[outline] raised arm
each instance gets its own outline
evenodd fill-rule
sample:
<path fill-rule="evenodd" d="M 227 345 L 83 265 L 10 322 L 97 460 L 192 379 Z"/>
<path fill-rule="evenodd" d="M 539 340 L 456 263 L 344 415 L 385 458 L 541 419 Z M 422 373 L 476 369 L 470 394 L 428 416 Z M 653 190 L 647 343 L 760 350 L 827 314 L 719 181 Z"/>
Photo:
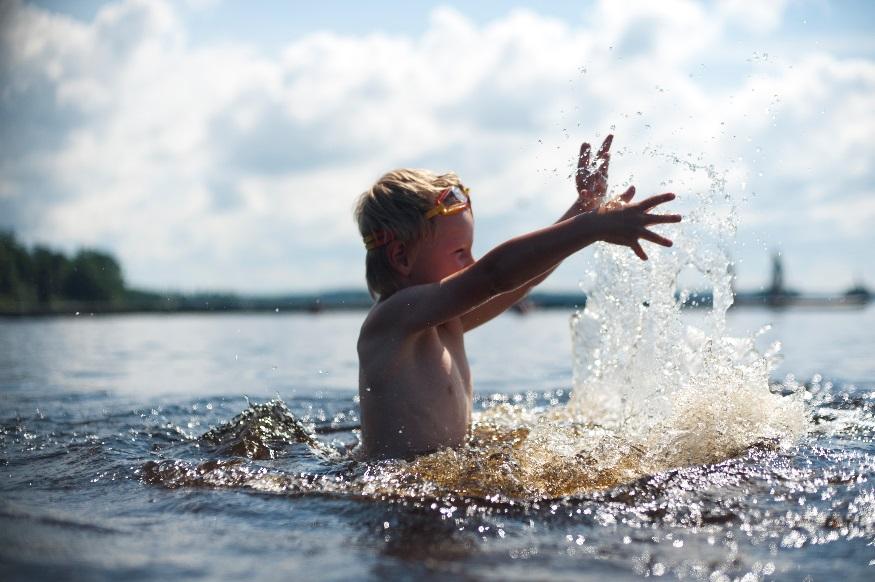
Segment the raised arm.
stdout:
<path fill-rule="evenodd" d="M 584 142 L 581 146 L 575 177 L 575 184 L 578 196 L 575 201 L 556 223 L 561 222 L 582 213 L 596 209 L 601 205 L 607 193 L 608 173 L 610 158 L 610 147 L 614 136 L 610 133 L 604 140 L 594 159 L 591 156 L 591 148 L 589 143 Z M 511 307 L 525 296 L 536 286 L 545 280 L 560 264 L 556 263 L 540 274 L 515 290 L 498 295 L 462 316 L 462 323 L 465 331 L 469 331 L 496 317 Z M 630 187 L 622 196 L 634 195 L 634 187 Z"/>
<path fill-rule="evenodd" d="M 411 333 L 441 324 L 464 315 L 495 296 L 515 290 L 537 277 L 570 255 L 597 240 L 607 240 L 615 244 L 630 246 L 640 256 L 644 255 L 638 239 L 644 239 L 666 246 L 671 246 L 671 241 L 647 229 L 653 224 L 679 222 L 681 216 L 651 214 L 647 211 L 674 198 L 674 194 L 664 194 L 646 199 L 639 203 L 631 204 L 631 193 L 626 200 L 575 216 L 543 229 L 514 238 L 500 245 L 466 268 L 436 283 L 408 287 L 395 293 L 378 307 L 382 312 L 378 319 L 392 322 L 393 326 Z"/>

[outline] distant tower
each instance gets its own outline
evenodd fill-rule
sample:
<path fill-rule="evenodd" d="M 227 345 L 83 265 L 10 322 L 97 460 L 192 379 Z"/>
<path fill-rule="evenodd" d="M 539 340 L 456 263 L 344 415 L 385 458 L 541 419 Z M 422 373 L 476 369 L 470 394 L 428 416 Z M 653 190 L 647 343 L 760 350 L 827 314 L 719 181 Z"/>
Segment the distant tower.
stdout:
<path fill-rule="evenodd" d="M 784 294 L 784 271 L 780 252 L 775 252 L 772 256 L 772 276 L 771 285 L 769 291 L 770 295 L 780 295 Z"/>

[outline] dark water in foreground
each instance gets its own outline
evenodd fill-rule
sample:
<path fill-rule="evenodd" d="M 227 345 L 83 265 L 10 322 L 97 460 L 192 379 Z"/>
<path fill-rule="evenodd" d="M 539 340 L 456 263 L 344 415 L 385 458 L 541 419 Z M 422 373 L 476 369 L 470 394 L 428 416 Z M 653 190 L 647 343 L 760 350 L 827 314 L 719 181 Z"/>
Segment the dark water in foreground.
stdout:
<path fill-rule="evenodd" d="M 696 580 L 747 579 L 872 579 L 875 565 L 875 308 L 863 312 L 737 311 L 728 316 L 732 329 L 747 333 L 770 321 L 774 327 L 766 339 L 781 339 L 786 357 L 773 379 L 789 387 L 788 373 L 804 384 L 812 429 L 793 447 L 764 442 L 719 463 L 665 471 L 627 483 L 597 482 L 566 497 L 537 497 L 527 483 L 510 482 L 536 469 L 511 467 L 501 450 L 473 458 L 483 466 L 462 476 L 446 458 L 430 466 L 362 465 L 342 453 L 357 440 L 352 429 L 357 425 L 355 339 L 362 314 L 151 316 L 89 317 L 0 321 L 0 578 L 5 579 L 286 579 L 441 578 L 510 580 L 553 579 L 632 579 L 654 575 Z M 569 397 L 571 366 L 568 313 L 538 313 L 522 318 L 506 316 L 470 335 L 468 345 L 480 411 L 514 403 L 518 415 L 563 404 Z M 567 468 L 538 466 L 537 475 L 561 482 Z M 497 475 L 504 479 L 491 496 L 489 486 Z"/>

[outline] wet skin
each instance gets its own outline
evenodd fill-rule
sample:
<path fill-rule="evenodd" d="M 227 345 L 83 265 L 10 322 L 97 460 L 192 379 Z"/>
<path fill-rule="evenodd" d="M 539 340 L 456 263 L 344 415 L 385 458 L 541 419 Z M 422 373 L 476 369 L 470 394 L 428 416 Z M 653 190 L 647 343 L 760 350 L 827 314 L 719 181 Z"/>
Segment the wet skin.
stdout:
<path fill-rule="evenodd" d="M 358 346 L 360 358 L 360 396 L 364 455 L 370 458 L 404 457 L 462 444 L 470 426 L 473 392 L 471 376 L 464 346 L 464 327 L 459 317 L 409 335 L 401 327 L 381 326 L 376 321 L 384 312 L 382 302 L 374 308 L 364 323 Z M 422 241 L 413 249 L 412 266 L 409 276 L 412 285 L 421 285 L 438 282 L 474 263 L 471 253 L 473 238 L 473 220 L 470 211 L 436 219 L 434 237 Z"/>

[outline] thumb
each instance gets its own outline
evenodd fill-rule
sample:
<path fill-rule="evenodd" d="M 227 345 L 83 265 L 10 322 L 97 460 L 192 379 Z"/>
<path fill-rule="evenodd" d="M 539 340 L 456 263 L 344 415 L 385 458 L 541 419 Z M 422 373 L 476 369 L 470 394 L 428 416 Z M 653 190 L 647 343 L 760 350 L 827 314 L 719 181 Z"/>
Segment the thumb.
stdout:
<path fill-rule="evenodd" d="M 631 201 L 636 191 L 634 184 L 628 188 L 620 197 L 623 202 L 627 203 Z"/>

